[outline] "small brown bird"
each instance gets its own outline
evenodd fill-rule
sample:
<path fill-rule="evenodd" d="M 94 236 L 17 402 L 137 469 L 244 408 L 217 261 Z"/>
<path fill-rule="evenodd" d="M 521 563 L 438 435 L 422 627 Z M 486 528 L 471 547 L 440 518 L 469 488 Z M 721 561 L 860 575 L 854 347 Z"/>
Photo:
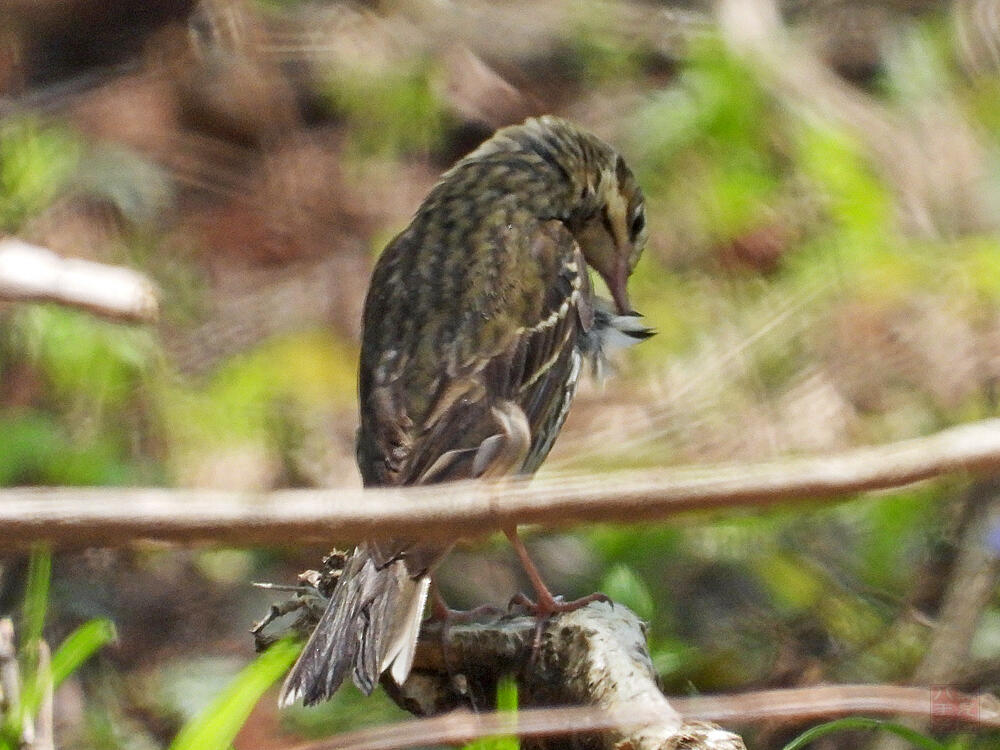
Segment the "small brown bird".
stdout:
<path fill-rule="evenodd" d="M 361 419 L 356 458 L 366 486 L 427 484 L 459 479 L 533 474 L 548 454 L 566 418 L 584 358 L 599 367 L 608 349 L 633 343 L 653 334 L 631 309 L 625 287 L 646 243 L 644 196 L 621 156 L 605 142 L 564 120 L 549 115 L 501 130 L 446 172 L 421 205 L 410 225 L 389 244 L 375 267 L 364 310 L 359 385 Z M 370 694 L 383 671 L 402 684 L 410 670 L 432 572 L 453 545 L 409 539 L 365 541 L 349 557 L 324 614 L 281 690 L 282 706 L 302 699 L 307 706 L 332 696 L 350 671 L 358 688 Z M 506 530 L 536 590 L 535 611 L 540 617 L 577 607 L 601 595 L 566 603 L 554 598 L 544 585 L 513 528 Z M 611 290 L 613 305 L 592 295 L 587 268 L 597 271 Z"/>

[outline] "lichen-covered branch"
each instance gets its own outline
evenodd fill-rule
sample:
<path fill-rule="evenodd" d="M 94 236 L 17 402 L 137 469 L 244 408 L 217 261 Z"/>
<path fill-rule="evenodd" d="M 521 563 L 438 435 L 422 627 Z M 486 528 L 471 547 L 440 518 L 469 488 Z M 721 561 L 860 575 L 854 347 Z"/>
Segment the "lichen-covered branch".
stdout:
<path fill-rule="evenodd" d="M 692 750 L 736 750 L 744 747 L 739 737 L 710 724 L 685 722 L 657 687 L 657 678 L 646 646 L 645 625 L 623 605 L 593 603 L 579 610 L 550 618 L 540 630 L 534 617 L 502 615 L 481 623 L 455 624 L 443 629 L 439 623 L 422 632 L 413 673 L 403 686 L 395 686 L 388 677 L 382 681 L 387 690 L 400 705 L 418 715 L 429 715 L 459 708 L 491 709 L 499 678 L 508 673 L 518 681 L 519 707 L 588 706 L 601 712 L 632 712 L 630 721 L 608 730 L 573 736 L 571 740 L 557 737 L 534 738 L 526 746 L 555 750 L 565 747 L 601 749 L 663 750 L 682 747 Z"/>

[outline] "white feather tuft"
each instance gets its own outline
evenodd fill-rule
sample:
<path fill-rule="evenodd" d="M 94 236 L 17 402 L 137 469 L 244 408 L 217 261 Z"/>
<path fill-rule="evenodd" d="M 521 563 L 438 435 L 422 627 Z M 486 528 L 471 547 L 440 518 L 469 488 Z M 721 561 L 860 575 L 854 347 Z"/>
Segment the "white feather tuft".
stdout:
<path fill-rule="evenodd" d="M 380 666 L 380 671 L 385 671 L 391 665 L 390 673 L 394 681 L 400 685 L 406 680 L 412 666 L 424 608 L 428 594 L 431 578 L 426 576 L 416 581 L 416 588 L 409 602 L 407 610 L 395 639 L 388 648 Z"/>

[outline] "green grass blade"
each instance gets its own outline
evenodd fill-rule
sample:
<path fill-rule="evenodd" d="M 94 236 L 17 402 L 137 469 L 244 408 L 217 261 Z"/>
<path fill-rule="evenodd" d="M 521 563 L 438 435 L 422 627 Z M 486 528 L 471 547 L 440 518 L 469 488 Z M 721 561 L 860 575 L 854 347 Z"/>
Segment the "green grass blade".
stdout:
<path fill-rule="evenodd" d="M 53 685 L 57 687 L 99 649 L 116 639 L 117 635 L 114 623 L 106 619 L 94 619 L 80 625 L 62 642 L 53 655 L 51 665 Z"/>
<path fill-rule="evenodd" d="M 51 554 L 47 545 L 37 544 L 32 547 L 29 564 L 23 605 L 22 642 L 22 649 L 32 649 L 41 638 L 46 616 L 51 572 Z"/>
<path fill-rule="evenodd" d="M 21 681 L 22 687 L 20 716 L 12 717 L 8 725 L 16 737 L 28 718 L 34 716 L 40 701 L 43 686 L 49 675 L 39 673 L 38 650 L 46 617 L 51 573 L 51 553 L 47 545 L 37 544 L 32 547 L 29 561 L 22 612 L 22 621 L 20 647 Z"/>
<path fill-rule="evenodd" d="M 516 713 L 518 709 L 518 690 L 516 681 L 511 676 L 504 676 L 497 684 L 497 711 Z M 463 750 L 520 750 L 520 739 L 514 735 L 501 735 L 480 738 L 473 741 L 464 746 Z"/>
<path fill-rule="evenodd" d="M 283 640 L 276 643 L 241 671 L 214 701 L 182 728 L 170 746 L 170 750 L 227 750 L 263 693 L 290 668 L 302 647 L 302 643 L 292 640 Z"/>
<path fill-rule="evenodd" d="M 930 737 L 910 728 L 897 723 L 863 717 L 848 717 L 821 724 L 804 732 L 784 746 L 783 750 L 799 750 L 815 740 L 838 731 L 876 729 L 886 731 L 896 735 L 909 742 L 914 746 L 923 750 L 947 750 L 946 746 Z"/>

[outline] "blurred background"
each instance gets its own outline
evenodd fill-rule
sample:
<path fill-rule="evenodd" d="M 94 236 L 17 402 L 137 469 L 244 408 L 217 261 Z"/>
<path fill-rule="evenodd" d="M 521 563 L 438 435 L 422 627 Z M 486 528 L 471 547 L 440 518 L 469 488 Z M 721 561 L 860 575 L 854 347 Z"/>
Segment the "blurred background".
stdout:
<path fill-rule="evenodd" d="M 67 256 L 129 266 L 153 278 L 163 294 L 157 323 L 129 325 L 53 304 L 0 303 L 0 485 L 148 485 L 240 489 L 359 485 L 353 458 L 358 321 L 372 263 L 446 167 L 500 127 L 546 111 L 573 119 L 618 146 L 646 191 L 651 242 L 633 280 L 633 301 L 660 334 L 629 353 L 607 385 L 585 384 L 545 471 L 590 471 L 813 454 L 913 437 L 996 413 L 1000 349 L 1000 2 L 985 0 L 614 2 L 576 0 L 303 2 L 294 0 L 7 0 L 0 8 L 0 231 Z M 554 588 L 570 596 L 602 590 L 650 620 L 650 647 L 668 693 L 705 693 L 831 682 L 906 682 L 920 667 L 963 539 L 996 488 L 958 478 L 820 507 L 689 515 L 662 525 L 585 527 L 569 534 L 528 534 L 529 545 Z M 165 748 L 182 724 L 254 656 L 247 630 L 276 597 L 248 586 L 253 579 L 291 583 L 297 571 L 318 565 L 322 549 L 230 549 L 136 544 L 123 549 L 60 553 L 54 560 L 47 634 L 55 641 L 88 617 L 113 619 L 120 637 L 66 681 L 56 696 L 60 748 Z M 253 712 L 234 747 L 271 749 L 404 715 L 381 695 L 363 700 L 351 687 L 324 706 L 279 712 L 268 697 Z M 451 606 L 503 603 L 525 583 L 506 543 L 496 540 L 458 548 L 438 576 Z M 1000 603 L 993 593 L 970 611 L 970 654 L 946 680 L 969 691 L 988 691 L 1000 684 Z M 25 558 L 0 557 L 0 613 L 15 612 L 24 593 Z M 752 748 L 778 747 L 802 727 L 764 726 L 745 732 Z M 1000 736 L 951 734 L 959 748 L 996 748 Z M 860 747 L 870 736 L 856 735 L 830 747 Z"/>

